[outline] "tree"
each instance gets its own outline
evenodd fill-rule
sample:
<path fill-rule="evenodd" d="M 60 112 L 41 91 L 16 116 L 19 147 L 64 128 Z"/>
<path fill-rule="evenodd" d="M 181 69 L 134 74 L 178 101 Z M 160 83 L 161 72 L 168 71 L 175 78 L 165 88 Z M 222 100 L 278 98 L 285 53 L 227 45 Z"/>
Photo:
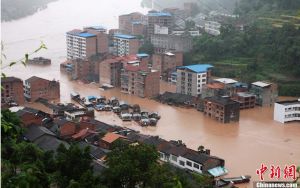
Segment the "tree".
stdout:
<path fill-rule="evenodd" d="M 154 52 L 154 48 L 153 44 L 149 41 L 145 41 L 143 45 L 139 48 L 139 53 L 146 53 L 150 55 L 152 55 Z"/>
<path fill-rule="evenodd" d="M 105 178 L 107 182 L 107 187 L 120 187 L 133 188 L 137 186 L 145 187 L 149 185 L 151 176 L 152 169 L 158 165 L 158 152 L 153 147 L 146 145 L 138 145 L 134 146 L 128 145 L 126 147 L 122 146 L 123 147 L 118 147 L 108 154 L 106 163 L 109 167 L 104 174 L 105 174 Z"/>
<path fill-rule="evenodd" d="M 90 155 L 89 152 L 89 148 L 84 148 L 86 149 L 82 150 L 76 145 L 71 145 L 70 148 L 66 148 L 62 143 L 57 150 L 57 153 L 55 157 L 56 169 L 57 169 L 56 174 L 56 180 L 59 186 L 62 187 L 67 187 L 72 179 L 73 180 L 77 182 L 79 179 L 80 181 L 81 176 L 85 174 L 87 171 L 92 170 L 91 164 L 92 160 Z"/>

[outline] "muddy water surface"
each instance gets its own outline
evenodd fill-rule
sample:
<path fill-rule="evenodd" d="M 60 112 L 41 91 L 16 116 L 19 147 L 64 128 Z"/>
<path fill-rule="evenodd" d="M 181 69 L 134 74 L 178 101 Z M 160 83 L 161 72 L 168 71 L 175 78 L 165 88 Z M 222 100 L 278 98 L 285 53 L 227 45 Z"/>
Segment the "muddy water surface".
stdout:
<path fill-rule="evenodd" d="M 108 28 L 117 27 L 117 15 L 137 11 L 145 12 L 146 10 L 140 8 L 138 0 L 131 0 L 129 4 L 121 4 L 116 0 L 107 1 L 85 0 L 60 0 L 50 4 L 48 8 L 36 14 L 17 21 L 2 24 L 2 39 L 5 45 L 5 52 L 9 59 L 16 60 L 25 53 L 33 50 L 38 44 L 41 39 L 48 45 L 48 50 L 40 53 L 39 55 L 52 58 L 52 65 L 46 67 L 28 66 L 25 68 L 19 65 L 3 70 L 8 75 L 15 76 L 24 79 L 26 79 L 34 75 L 49 79 L 55 79 L 60 81 L 61 87 L 61 102 L 70 102 L 69 95 L 71 91 L 78 91 L 82 96 L 93 95 L 103 95 L 107 97 L 115 96 L 130 103 L 138 103 L 141 107 L 151 111 L 157 111 L 163 116 L 156 127 L 143 128 L 133 123 L 124 123 L 112 113 L 96 113 L 97 119 L 105 122 L 138 130 L 145 134 L 158 135 L 165 139 L 183 140 L 189 147 L 196 149 L 200 144 L 211 150 L 211 154 L 224 158 L 226 166 L 229 171 L 228 176 L 238 176 L 248 174 L 252 176 L 253 180 L 257 180 L 256 169 L 264 162 L 267 166 L 274 165 L 278 165 L 283 168 L 285 164 L 296 164 L 300 165 L 300 122 L 290 123 L 283 125 L 273 120 L 273 108 L 265 108 L 257 107 L 253 109 L 241 111 L 241 115 L 239 123 L 231 124 L 221 124 L 206 117 L 202 113 L 192 109 L 186 109 L 173 107 L 156 102 L 152 100 L 140 98 L 123 94 L 117 89 L 105 91 L 101 91 L 96 84 L 91 84 L 85 85 L 79 82 L 72 81 L 68 80 L 67 76 L 59 72 L 59 64 L 65 60 L 65 38 L 64 33 L 69 30 L 75 28 L 80 28 L 87 25 L 107 25 Z M 163 83 L 161 91 L 174 90 L 174 86 Z M 70 7 L 67 15 L 64 7 Z M 80 16 L 78 16 L 78 12 L 86 12 Z M 248 184 L 240 187 L 253 187 Z M 98 11 L 101 8 L 106 11 Z"/>

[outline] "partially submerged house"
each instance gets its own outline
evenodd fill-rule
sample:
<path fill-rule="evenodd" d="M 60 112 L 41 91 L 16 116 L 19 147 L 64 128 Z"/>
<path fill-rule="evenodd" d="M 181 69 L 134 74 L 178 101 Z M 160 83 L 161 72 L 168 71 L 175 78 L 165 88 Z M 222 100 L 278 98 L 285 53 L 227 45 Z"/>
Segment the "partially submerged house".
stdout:
<path fill-rule="evenodd" d="M 251 84 L 250 92 L 256 95 L 256 104 L 260 106 L 273 106 L 273 104 L 277 101 L 278 93 L 277 86 L 276 84 L 264 81 L 258 81 Z"/>
<path fill-rule="evenodd" d="M 227 96 L 222 97 L 218 96 L 213 96 L 215 97 L 209 97 L 204 100 L 204 115 L 209 116 L 209 117 L 214 119 L 223 123 L 237 122 L 239 121 L 240 111 L 240 105 L 238 102 L 234 101 Z"/>

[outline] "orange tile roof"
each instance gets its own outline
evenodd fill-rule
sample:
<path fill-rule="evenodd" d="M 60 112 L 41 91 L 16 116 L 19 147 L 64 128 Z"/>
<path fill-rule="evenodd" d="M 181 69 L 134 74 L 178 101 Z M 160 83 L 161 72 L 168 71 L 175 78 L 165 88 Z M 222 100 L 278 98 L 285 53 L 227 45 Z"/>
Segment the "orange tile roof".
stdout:
<path fill-rule="evenodd" d="M 108 133 L 101 139 L 104 141 L 108 143 L 111 143 L 120 138 L 127 138 L 123 136 L 118 134 L 112 133 Z"/>
<path fill-rule="evenodd" d="M 210 83 L 212 84 L 207 84 L 206 87 L 212 89 L 223 89 L 224 88 L 224 84 L 220 83 Z"/>

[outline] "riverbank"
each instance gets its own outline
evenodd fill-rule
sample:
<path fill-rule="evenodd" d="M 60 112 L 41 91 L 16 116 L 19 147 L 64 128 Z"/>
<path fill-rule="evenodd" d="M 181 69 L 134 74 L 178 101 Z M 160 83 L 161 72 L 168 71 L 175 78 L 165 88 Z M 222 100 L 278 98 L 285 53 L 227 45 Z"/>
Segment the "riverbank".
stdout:
<path fill-rule="evenodd" d="M 32 15 L 39 11 L 44 9 L 47 8 L 47 4 L 57 0 L 33 0 L 29 1 L 11 0 L 2 0 L 1 9 L 1 22 L 6 21 L 11 21 L 19 19 L 27 16 Z"/>

